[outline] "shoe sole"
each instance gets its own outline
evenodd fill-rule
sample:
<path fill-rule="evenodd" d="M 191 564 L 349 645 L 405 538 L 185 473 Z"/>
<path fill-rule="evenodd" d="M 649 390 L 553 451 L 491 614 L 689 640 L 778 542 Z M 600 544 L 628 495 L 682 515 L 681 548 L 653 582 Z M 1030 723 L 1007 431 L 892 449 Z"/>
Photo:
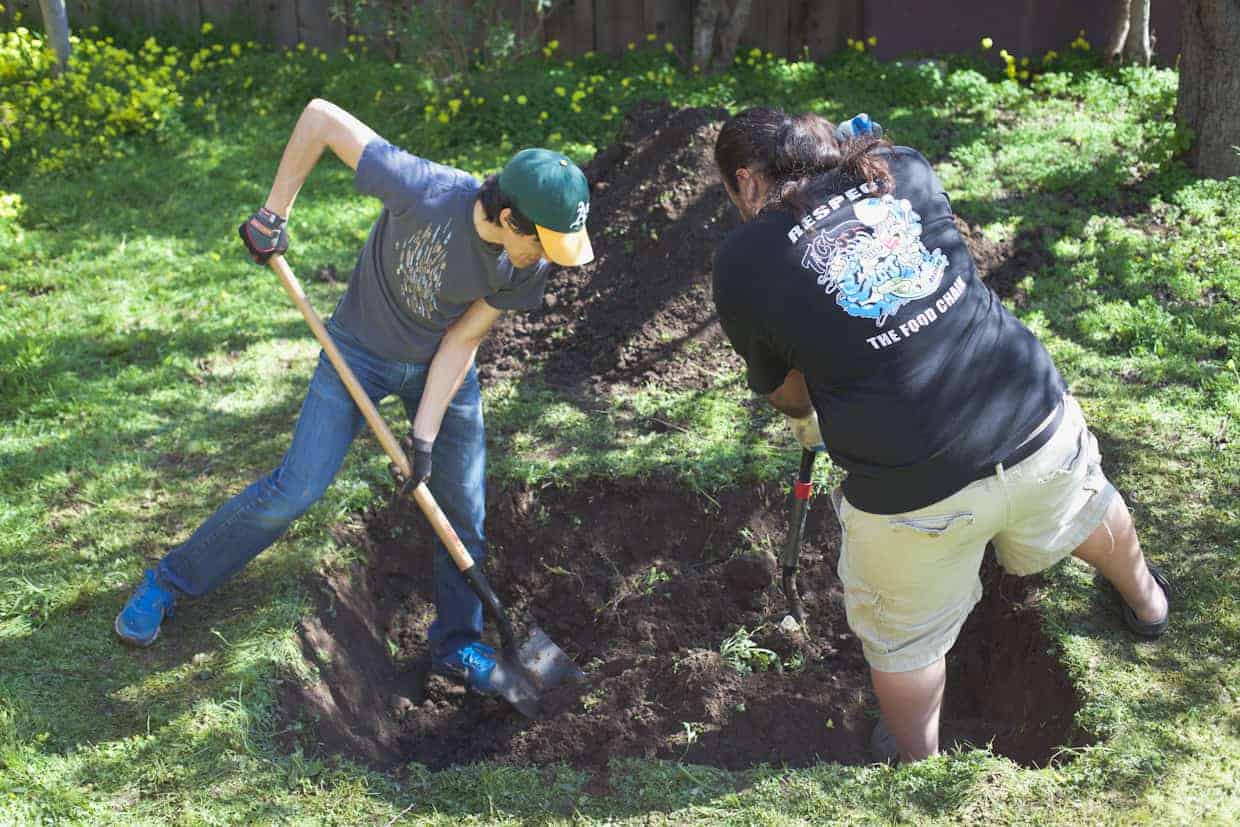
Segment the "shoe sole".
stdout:
<path fill-rule="evenodd" d="M 157 628 L 155 634 L 145 642 L 127 635 L 122 631 L 120 623 L 120 614 L 118 614 L 114 622 L 114 631 L 121 640 L 124 643 L 135 648 L 147 648 L 152 645 L 159 635 L 159 629 Z"/>

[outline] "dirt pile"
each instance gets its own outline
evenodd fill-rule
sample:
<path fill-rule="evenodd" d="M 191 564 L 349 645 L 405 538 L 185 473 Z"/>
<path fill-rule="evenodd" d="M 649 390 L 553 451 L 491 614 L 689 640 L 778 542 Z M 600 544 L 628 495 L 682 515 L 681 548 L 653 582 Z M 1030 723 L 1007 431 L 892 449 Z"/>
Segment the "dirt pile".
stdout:
<path fill-rule="evenodd" d="M 639 105 L 626 118 L 619 141 L 598 154 L 584 169 L 593 189 L 589 223 L 596 260 L 581 268 L 556 268 L 551 274 L 543 307 L 530 313 L 506 315 L 484 344 L 478 362 L 484 378 L 523 375 L 538 366 L 552 384 L 604 386 L 621 381 L 652 379 L 693 387 L 705 385 L 721 366 L 735 361 L 716 320 L 710 286 L 713 252 L 739 220 L 713 167 L 713 146 L 726 111 L 718 108 L 674 110 L 664 103 Z"/>
<path fill-rule="evenodd" d="M 819 761 L 868 762 L 867 744 L 876 708 L 859 644 L 846 626 L 837 576 L 839 526 L 823 497 L 809 515 L 801 586 L 811 622 L 810 637 L 779 629 L 786 607 L 768 556 L 785 531 L 788 502 L 776 486 L 720 495 L 715 502 L 657 481 L 489 492 L 490 576 L 518 619 L 537 622 L 586 670 L 587 682 L 546 698 L 544 718 L 529 722 L 500 702 L 469 696 L 427 676 L 426 630 L 434 615 L 428 529 L 411 509 L 368 515 L 366 531 L 348 540 L 367 549 L 371 563 L 322 581 L 318 612 L 301 626 L 304 652 L 318 667 L 322 681 L 283 685 L 285 714 L 310 723 L 320 749 L 358 755 L 380 766 L 419 761 L 433 768 L 487 759 L 518 764 L 564 763 L 602 768 L 612 756 L 658 757 L 740 769 L 764 762 L 806 765 Z M 1044 764 L 1060 746 L 1083 742 L 1072 721 L 1080 703 L 1041 630 L 1039 614 L 1027 603 L 1029 581 L 1002 577 L 991 566 L 986 573 L 986 596 L 968 623 L 950 660 L 950 688 L 943 724 L 945 740 L 985 744 L 1024 763 Z"/>

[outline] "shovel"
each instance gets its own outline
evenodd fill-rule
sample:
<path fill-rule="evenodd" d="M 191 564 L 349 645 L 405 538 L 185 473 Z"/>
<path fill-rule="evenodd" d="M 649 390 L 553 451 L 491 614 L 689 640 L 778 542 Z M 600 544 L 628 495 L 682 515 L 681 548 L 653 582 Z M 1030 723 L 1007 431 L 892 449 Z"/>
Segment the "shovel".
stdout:
<path fill-rule="evenodd" d="M 794 499 L 792 516 L 786 541 L 780 551 L 779 558 L 782 570 L 782 580 L 783 590 L 789 603 L 790 613 L 804 632 L 808 634 L 804 609 L 798 590 L 796 579 L 799 567 L 799 558 L 809 506 L 809 500 L 812 494 L 812 473 L 816 452 L 803 448 L 799 472 L 794 485 Z"/>
<path fill-rule="evenodd" d="M 539 710 L 539 700 L 542 694 L 564 683 L 584 680 L 584 674 L 558 646 L 537 626 L 530 627 L 528 638 L 519 647 L 507 611 L 436 502 L 426 485 L 422 483 L 412 490 L 412 496 L 424 513 L 464 578 L 497 620 L 503 646 L 491 676 L 491 683 L 500 695 L 527 717 L 537 717 Z M 300 284 L 282 256 L 276 255 L 268 261 L 308 324 L 390 459 L 404 476 L 412 476 L 411 465 L 396 439 L 359 383 L 309 302 Z"/>

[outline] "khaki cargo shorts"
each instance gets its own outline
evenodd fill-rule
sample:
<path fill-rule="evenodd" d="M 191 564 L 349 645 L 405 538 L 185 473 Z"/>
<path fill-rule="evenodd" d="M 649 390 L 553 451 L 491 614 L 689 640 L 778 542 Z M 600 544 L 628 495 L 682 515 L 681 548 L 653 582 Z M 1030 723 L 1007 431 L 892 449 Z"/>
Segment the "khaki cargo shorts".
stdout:
<path fill-rule="evenodd" d="M 844 531 L 838 573 L 843 586 L 848 624 L 861 640 L 867 662 L 878 671 L 899 672 L 916 670 L 932 664 L 952 647 L 966 618 L 983 593 L 979 572 L 986 544 L 993 541 L 1000 564 L 1010 573 L 1024 576 L 1046 569 L 1072 553 L 1101 523 L 1116 492 L 1101 470 L 1098 446 L 1074 398 L 1065 395 L 1063 417 L 1055 434 L 1036 452 L 1010 469 L 997 464 L 995 473 L 930 506 L 902 514 L 878 515 L 860 511 L 847 502 L 837 489 L 832 499 Z"/>

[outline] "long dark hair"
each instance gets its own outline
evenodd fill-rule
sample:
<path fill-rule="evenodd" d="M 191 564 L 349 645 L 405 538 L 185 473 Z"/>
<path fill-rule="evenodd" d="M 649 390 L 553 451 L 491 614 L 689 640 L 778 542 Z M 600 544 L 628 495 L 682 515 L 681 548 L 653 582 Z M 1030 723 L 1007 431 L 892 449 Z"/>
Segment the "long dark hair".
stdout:
<path fill-rule="evenodd" d="M 735 190 L 738 186 L 736 171 L 746 166 L 761 173 L 771 184 L 763 210 L 782 209 L 800 219 L 827 195 L 869 182 L 877 193 L 888 192 L 893 185 L 889 168 L 880 150 L 892 146 L 886 139 L 864 136 L 840 142 L 836 136 L 835 125 L 813 112 L 790 116 L 779 110 L 762 107 L 744 110 L 725 123 L 716 142 L 715 160 L 725 181 Z"/>

